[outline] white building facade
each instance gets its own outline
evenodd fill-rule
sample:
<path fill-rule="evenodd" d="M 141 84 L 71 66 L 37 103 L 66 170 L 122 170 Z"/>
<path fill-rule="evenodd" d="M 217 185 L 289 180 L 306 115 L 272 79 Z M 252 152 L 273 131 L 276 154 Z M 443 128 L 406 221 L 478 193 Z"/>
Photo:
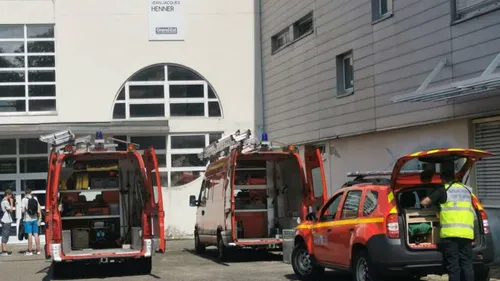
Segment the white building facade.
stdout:
<path fill-rule="evenodd" d="M 198 160 L 196 155 L 205 146 L 222 135 L 241 129 L 249 128 L 255 131 L 262 126 L 260 75 L 257 8 L 253 1 L 193 0 L 160 1 L 138 0 L 105 1 L 45 0 L 13 1 L 0 0 L 0 194 L 10 187 L 14 192 L 18 207 L 26 187 L 32 189 L 44 206 L 48 148 L 37 140 L 40 134 L 70 128 L 78 134 L 92 134 L 101 129 L 105 135 L 129 140 L 143 147 L 154 145 L 158 155 L 165 207 L 165 221 L 167 237 L 192 236 L 196 210 L 189 207 L 189 194 L 197 194 L 206 163 Z M 15 242 L 21 210 L 16 209 L 16 224 L 12 225 L 11 233 Z"/>

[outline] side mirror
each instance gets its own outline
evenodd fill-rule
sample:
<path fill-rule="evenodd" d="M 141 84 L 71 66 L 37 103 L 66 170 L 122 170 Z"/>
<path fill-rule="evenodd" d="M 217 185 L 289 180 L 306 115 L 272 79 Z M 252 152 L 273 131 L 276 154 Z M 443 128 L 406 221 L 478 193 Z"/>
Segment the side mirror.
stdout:
<path fill-rule="evenodd" d="M 195 195 L 190 195 L 189 199 L 189 203 L 190 207 L 194 207 L 197 206 L 197 202 L 196 197 Z"/>
<path fill-rule="evenodd" d="M 316 221 L 317 218 L 316 213 L 317 212 L 309 212 L 311 213 L 307 214 L 306 219 L 308 221 Z"/>

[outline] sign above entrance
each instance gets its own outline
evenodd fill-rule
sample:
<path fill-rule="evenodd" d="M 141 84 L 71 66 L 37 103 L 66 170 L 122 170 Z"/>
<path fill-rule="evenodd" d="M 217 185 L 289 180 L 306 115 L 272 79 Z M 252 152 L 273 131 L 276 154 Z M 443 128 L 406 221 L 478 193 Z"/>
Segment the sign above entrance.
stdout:
<path fill-rule="evenodd" d="M 184 22 L 185 18 L 184 9 L 184 0 L 149 0 L 149 41 L 179 41 L 184 40 Z"/>

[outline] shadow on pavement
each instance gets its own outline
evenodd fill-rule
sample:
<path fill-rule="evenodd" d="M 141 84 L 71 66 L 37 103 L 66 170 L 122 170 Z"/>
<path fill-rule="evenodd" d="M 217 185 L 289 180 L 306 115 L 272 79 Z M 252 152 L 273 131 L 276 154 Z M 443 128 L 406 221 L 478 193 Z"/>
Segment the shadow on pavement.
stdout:
<path fill-rule="evenodd" d="M 86 280 L 91 278 L 95 278 L 102 279 L 114 277 L 137 276 L 142 276 L 138 274 L 129 270 L 130 268 L 125 264 L 115 263 L 117 264 L 95 265 L 75 265 L 71 267 L 71 271 L 66 272 L 66 276 L 64 276 L 63 280 Z M 53 270 L 52 265 L 38 272 L 41 273 L 46 272 L 46 274 L 41 281 L 59 280 L 53 276 Z M 161 279 L 160 277 L 153 274 L 147 275 L 156 279 Z"/>
<path fill-rule="evenodd" d="M 490 270 L 490 277 L 493 279 L 500 279 L 500 266 L 496 265 L 494 266 L 492 266 Z"/>
<path fill-rule="evenodd" d="M 329 281 L 333 280 L 338 281 L 348 281 L 352 280 L 352 278 L 349 274 L 332 271 L 327 270 L 324 275 L 322 279 L 317 281 Z M 286 274 L 284 277 L 288 280 L 294 281 L 301 280 L 293 273 L 289 274 Z"/>
<path fill-rule="evenodd" d="M 184 248 L 183 252 L 188 252 L 194 255 L 196 255 L 214 262 L 226 266 L 230 266 L 226 263 L 240 263 L 245 262 L 268 261 L 282 261 L 283 258 L 281 254 L 277 254 L 265 251 L 251 250 L 244 249 L 233 251 L 229 254 L 229 256 L 225 262 L 219 261 L 217 257 L 217 249 L 207 249 L 205 253 L 201 255 L 196 254 L 193 249 Z"/>

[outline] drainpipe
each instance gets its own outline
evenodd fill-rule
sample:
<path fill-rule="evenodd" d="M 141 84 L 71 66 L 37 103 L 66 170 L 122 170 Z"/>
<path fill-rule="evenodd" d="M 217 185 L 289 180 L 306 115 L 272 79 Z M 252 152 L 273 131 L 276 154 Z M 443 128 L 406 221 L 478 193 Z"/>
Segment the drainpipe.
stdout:
<path fill-rule="evenodd" d="M 259 138 L 265 130 L 264 109 L 264 91 L 263 74 L 262 67 L 263 63 L 262 50 L 261 41 L 262 43 L 261 32 L 261 0 L 254 0 L 255 22 L 254 36 L 255 46 L 255 54 L 254 52 L 255 66 L 254 72 L 255 78 L 255 88 L 254 92 L 255 94 L 254 99 L 255 109 L 254 107 L 255 125 L 254 136 Z"/>

